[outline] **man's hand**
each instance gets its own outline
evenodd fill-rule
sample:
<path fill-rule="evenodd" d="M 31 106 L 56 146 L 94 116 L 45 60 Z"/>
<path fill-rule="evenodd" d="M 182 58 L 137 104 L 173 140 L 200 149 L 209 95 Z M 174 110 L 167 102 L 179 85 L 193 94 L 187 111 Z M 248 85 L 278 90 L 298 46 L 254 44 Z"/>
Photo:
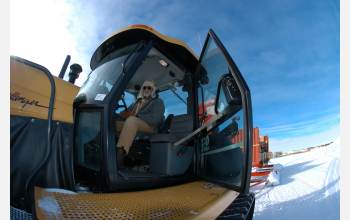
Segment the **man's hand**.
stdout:
<path fill-rule="evenodd" d="M 120 113 L 120 115 L 123 119 L 127 119 L 128 117 L 133 115 L 131 111 L 124 111 Z"/>

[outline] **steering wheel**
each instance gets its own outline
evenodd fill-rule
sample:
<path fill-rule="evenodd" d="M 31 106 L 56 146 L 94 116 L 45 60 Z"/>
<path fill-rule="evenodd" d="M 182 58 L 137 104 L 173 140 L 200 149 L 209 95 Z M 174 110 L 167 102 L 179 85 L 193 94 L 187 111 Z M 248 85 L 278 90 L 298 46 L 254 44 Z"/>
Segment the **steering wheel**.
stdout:
<path fill-rule="evenodd" d="M 123 107 L 124 109 L 125 112 L 126 110 L 127 112 L 128 108 L 125 101 L 124 96 L 125 98 L 125 94 L 123 93 L 120 100 L 119 99 L 116 107 L 116 109 L 120 109 L 118 108 Z M 122 101 L 122 104 L 119 104 L 119 101 Z"/>

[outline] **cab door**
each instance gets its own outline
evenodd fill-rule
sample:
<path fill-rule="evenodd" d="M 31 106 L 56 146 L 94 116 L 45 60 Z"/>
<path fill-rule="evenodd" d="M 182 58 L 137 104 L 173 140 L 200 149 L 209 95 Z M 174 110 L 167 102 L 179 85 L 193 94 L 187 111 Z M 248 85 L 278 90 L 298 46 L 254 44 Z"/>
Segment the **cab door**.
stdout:
<path fill-rule="evenodd" d="M 196 149 L 197 154 L 196 171 L 199 177 L 204 179 L 246 194 L 249 190 L 251 166 L 252 138 L 252 108 L 249 88 L 238 68 L 221 42 L 212 29 L 208 34 L 200 56 L 199 65 L 196 72 L 197 84 L 195 91 L 196 97 L 195 110 L 196 108 L 196 118 L 195 125 L 197 129 L 202 130 Z"/>

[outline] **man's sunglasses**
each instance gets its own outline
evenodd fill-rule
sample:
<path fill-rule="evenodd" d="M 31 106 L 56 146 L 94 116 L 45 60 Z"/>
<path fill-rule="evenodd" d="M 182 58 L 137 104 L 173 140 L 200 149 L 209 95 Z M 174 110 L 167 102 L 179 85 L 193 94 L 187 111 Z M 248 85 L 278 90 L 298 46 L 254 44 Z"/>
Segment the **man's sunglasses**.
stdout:
<path fill-rule="evenodd" d="M 153 90 L 153 87 L 149 86 L 144 86 L 143 89 L 144 90 L 148 89 L 149 90 Z"/>

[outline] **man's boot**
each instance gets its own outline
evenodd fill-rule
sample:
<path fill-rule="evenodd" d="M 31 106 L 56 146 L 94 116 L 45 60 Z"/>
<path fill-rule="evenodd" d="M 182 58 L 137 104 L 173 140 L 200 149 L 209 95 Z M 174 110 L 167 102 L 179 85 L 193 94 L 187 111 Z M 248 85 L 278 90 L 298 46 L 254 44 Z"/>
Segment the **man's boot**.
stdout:
<path fill-rule="evenodd" d="M 117 147 L 117 165 L 118 169 L 121 169 L 125 168 L 124 161 L 124 160 L 126 153 L 125 149 L 122 147 Z"/>

